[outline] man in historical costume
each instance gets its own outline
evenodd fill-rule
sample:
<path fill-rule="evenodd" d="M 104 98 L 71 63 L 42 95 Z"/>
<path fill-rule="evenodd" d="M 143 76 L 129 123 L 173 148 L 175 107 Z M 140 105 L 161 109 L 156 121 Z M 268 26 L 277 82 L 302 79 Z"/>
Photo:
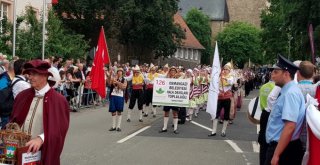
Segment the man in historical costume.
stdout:
<path fill-rule="evenodd" d="M 139 115 L 139 122 L 143 122 L 142 117 L 142 113 L 144 100 L 143 96 L 144 76 L 141 74 L 140 69 L 140 68 L 137 64 L 133 69 L 133 75 L 128 76 L 130 77 L 126 77 L 124 78 L 128 81 L 131 81 L 132 79 L 132 91 L 129 104 L 128 116 L 127 117 L 127 122 L 130 122 L 131 120 L 131 114 L 134 107 L 136 103 L 136 99 L 138 103 Z"/>
<path fill-rule="evenodd" d="M 149 73 L 146 74 L 146 82 L 145 99 L 145 103 L 147 108 L 150 104 L 152 104 L 153 90 L 154 80 L 160 76 L 158 75 L 160 74 L 156 73 L 155 67 L 152 63 L 150 66 Z M 156 117 L 156 105 L 152 105 L 152 109 L 153 117 Z M 148 110 L 146 107 L 144 116 L 148 116 Z"/>
<path fill-rule="evenodd" d="M 48 77 L 53 75 L 47 70 L 50 68 L 50 64 L 41 60 L 34 60 L 24 64 L 24 74 L 28 74 L 31 86 L 32 87 L 19 93 L 15 99 L 13 110 L 13 112 L 10 118 L 10 122 L 15 122 L 20 125 L 23 131 L 31 135 L 32 139 L 25 145 L 29 146 L 28 152 L 36 152 L 41 149 L 41 164 L 50 165 L 60 165 L 60 157 L 69 125 L 69 105 L 66 99 L 60 94 L 49 86 L 55 84 L 49 81 L 48 82 Z"/>
<path fill-rule="evenodd" d="M 158 132 L 160 133 L 167 132 L 167 128 L 169 119 L 169 115 L 171 109 L 172 111 L 173 117 L 174 133 L 177 134 L 179 133 L 177 129 L 178 125 L 178 115 L 179 107 L 171 106 L 165 106 L 163 107 L 164 113 L 164 123 L 163 128 Z M 179 77 L 181 75 L 177 75 L 178 72 L 176 68 L 174 66 L 170 68 L 168 74 L 167 73 L 167 78 L 175 79 Z"/>
<path fill-rule="evenodd" d="M 122 117 L 121 113 L 123 112 L 124 106 L 124 98 L 125 90 L 127 85 L 127 81 L 124 78 L 124 70 L 121 68 L 119 68 L 118 67 L 116 76 L 112 77 L 111 80 L 111 92 L 109 108 L 109 112 L 111 113 L 112 117 L 112 127 L 108 130 L 111 131 L 121 131 L 121 123 Z M 117 126 L 116 128 L 116 124 L 117 122 Z"/>
<path fill-rule="evenodd" d="M 232 96 L 233 98 L 231 89 L 233 84 L 234 79 L 230 73 L 231 69 L 232 68 L 228 65 L 225 65 L 222 70 L 219 83 L 219 93 L 217 109 L 216 115 L 216 119 L 213 120 L 213 128 L 211 134 L 207 135 L 210 136 L 215 136 L 216 134 L 218 119 L 218 118 L 220 115 L 221 110 L 224 109 L 224 117 L 223 126 L 221 134 L 222 138 L 226 136 L 226 131 L 230 115 L 231 98 Z"/>
<path fill-rule="evenodd" d="M 265 165 L 269 165 L 270 164 L 274 165 L 281 164 L 300 165 L 302 161 L 303 153 L 302 143 L 299 138 L 302 128 L 304 122 L 305 114 L 305 100 L 303 95 L 297 84 L 293 81 L 294 75 L 299 68 L 297 67 L 290 61 L 279 55 L 278 59 L 278 63 L 276 64 L 272 73 L 272 78 L 276 85 L 282 88 L 280 92 L 279 96 L 274 105 L 269 117 L 266 132 L 266 139 L 268 146 L 266 157 Z"/>

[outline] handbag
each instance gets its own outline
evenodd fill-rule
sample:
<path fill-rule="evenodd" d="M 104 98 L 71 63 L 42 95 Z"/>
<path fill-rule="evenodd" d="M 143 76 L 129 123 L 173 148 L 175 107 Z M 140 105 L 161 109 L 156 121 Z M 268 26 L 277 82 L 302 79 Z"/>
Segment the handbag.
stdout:
<path fill-rule="evenodd" d="M 231 90 L 225 91 L 224 92 L 224 88 L 222 80 L 220 78 L 220 80 L 222 84 L 222 88 L 223 90 L 219 92 L 218 96 L 218 100 L 224 100 L 229 99 L 234 96 L 233 95 L 233 94 Z"/>

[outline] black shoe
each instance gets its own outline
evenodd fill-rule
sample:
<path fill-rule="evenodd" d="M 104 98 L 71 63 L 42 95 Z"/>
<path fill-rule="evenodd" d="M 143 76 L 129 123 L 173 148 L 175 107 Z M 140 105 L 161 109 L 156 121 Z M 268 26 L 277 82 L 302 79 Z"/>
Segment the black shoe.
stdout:
<path fill-rule="evenodd" d="M 210 137 L 216 136 L 216 133 L 212 133 L 207 136 Z"/>
<path fill-rule="evenodd" d="M 174 134 L 178 134 L 180 133 L 176 130 L 174 130 L 173 132 Z"/>
<path fill-rule="evenodd" d="M 162 129 L 158 132 L 160 133 L 167 132 L 167 128 L 166 130 L 162 130 Z"/>
<path fill-rule="evenodd" d="M 146 117 L 149 115 L 145 113 L 143 116 Z"/>
<path fill-rule="evenodd" d="M 139 119 L 139 122 L 143 122 L 143 120 L 141 119 Z"/>
<path fill-rule="evenodd" d="M 116 129 L 117 128 L 112 128 L 112 127 L 108 130 L 111 131 L 115 131 Z"/>
<path fill-rule="evenodd" d="M 131 120 L 129 119 L 127 119 L 127 122 L 131 122 Z"/>
<path fill-rule="evenodd" d="M 219 120 L 219 124 L 223 124 L 223 120 Z"/>
<path fill-rule="evenodd" d="M 121 129 L 119 128 L 117 128 L 116 131 L 121 132 Z"/>
<path fill-rule="evenodd" d="M 226 137 L 226 133 L 222 132 L 221 136 L 224 137 Z"/>
<path fill-rule="evenodd" d="M 231 120 L 230 119 L 228 123 L 230 124 L 233 124 L 233 121 Z"/>
<path fill-rule="evenodd" d="M 156 118 L 156 115 L 153 115 L 153 118 Z"/>

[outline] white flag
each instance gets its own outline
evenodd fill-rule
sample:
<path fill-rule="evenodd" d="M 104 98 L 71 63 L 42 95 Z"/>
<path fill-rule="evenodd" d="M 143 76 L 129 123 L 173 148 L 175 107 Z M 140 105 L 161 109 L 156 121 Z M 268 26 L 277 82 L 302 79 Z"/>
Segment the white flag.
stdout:
<path fill-rule="evenodd" d="M 219 89 L 219 79 L 221 70 L 220 65 L 219 55 L 217 41 L 216 43 L 214 55 L 213 64 L 212 63 L 211 80 L 209 90 L 208 100 L 207 104 L 206 113 L 207 111 L 210 115 L 211 114 L 212 119 L 215 119 L 216 115 L 218 99 Z"/>

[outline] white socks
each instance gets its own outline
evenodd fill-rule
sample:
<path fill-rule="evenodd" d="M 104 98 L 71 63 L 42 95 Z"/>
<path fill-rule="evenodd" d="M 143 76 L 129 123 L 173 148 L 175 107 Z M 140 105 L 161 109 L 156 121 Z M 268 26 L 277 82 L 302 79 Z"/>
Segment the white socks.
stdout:
<path fill-rule="evenodd" d="M 139 110 L 139 117 L 140 115 L 139 119 L 142 120 L 142 110 Z M 145 113 L 146 113 L 146 112 L 145 111 Z"/>
<path fill-rule="evenodd" d="M 153 116 L 154 115 L 156 115 L 156 107 L 152 107 Z"/>
<path fill-rule="evenodd" d="M 223 123 L 222 133 L 226 133 L 226 129 L 228 124 L 228 120 L 225 120 Z"/>
<path fill-rule="evenodd" d="M 112 128 L 116 128 L 116 117 L 118 116 L 115 115 L 113 116 L 112 117 Z"/>
<path fill-rule="evenodd" d="M 174 130 L 175 132 L 177 130 L 178 124 L 178 118 L 173 118 Z"/>
<path fill-rule="evenodd" d="M 169 117 L 164 117 L 164 125 L 162 130 L 167 130 L 168 120 L 169 122 Z"/>
<path fill-rule="evenodd" d="M 117 128 L 120 128 L 121 126 L 122 115 L 118 115 L 118 119 Z"/>
<path fill-rule="evenodd" d="M 127 119 L 131 119 L 131 114 L 132 110 L 130 109 L 128 109 Z"/>
<path fill-rule="evenodd" d="M 218 119 L 213 119 L 212 133 L 213 134 L 217 133 L 216 132 L 217 127 Z"/>

